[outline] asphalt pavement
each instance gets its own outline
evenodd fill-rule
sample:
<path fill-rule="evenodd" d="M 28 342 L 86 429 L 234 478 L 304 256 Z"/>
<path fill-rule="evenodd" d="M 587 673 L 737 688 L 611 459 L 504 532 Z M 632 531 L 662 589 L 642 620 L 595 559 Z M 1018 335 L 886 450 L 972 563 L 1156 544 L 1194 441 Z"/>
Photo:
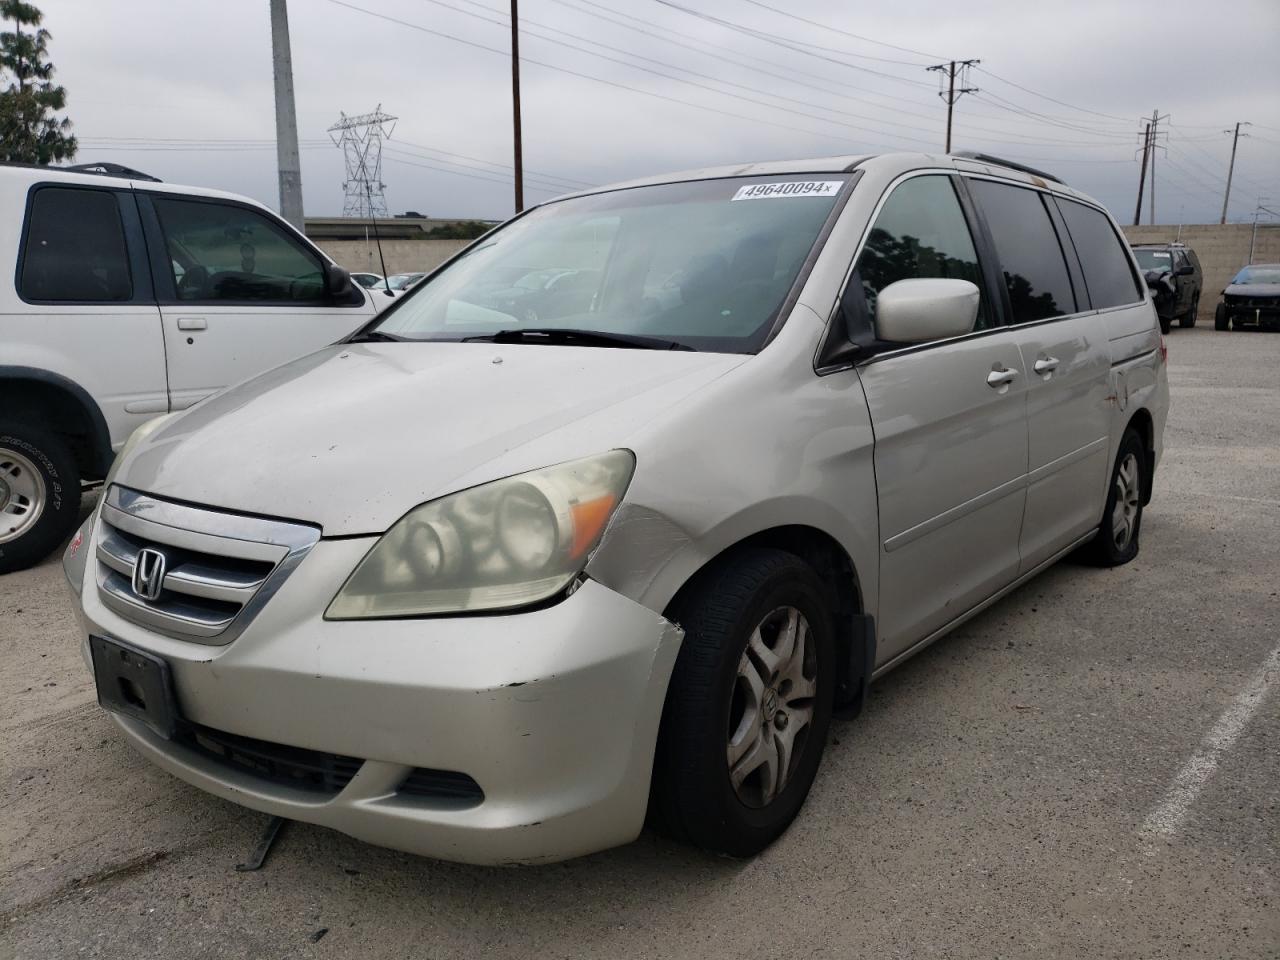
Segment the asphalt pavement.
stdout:
<path fill-rule="evenodd" d="M 57 560 L 0 580 L 0 958 L 127 957 L 608 957 L 981 957 L 1280 957 L 1280 334 L 1216 333 L 1202 326 L 1169 336 L 1172 409 L 1153 502 L 1145 514 L 1138 560 L 1110 572 L 1063 562 L 877 683 L 863 717 L 836 724 L 817 783 L 795 826 L 765 854 L 746 862 L 713 858 L 649 833 L 627 847 L 551 867 L 499 869 L 440 863 L 372 847 L 318 827 L 290 823 L 262 871 L 240 874 L 268 819 L 188 787 L 135 756 L 97 705 L 79 651 L 80 635 Z"/>

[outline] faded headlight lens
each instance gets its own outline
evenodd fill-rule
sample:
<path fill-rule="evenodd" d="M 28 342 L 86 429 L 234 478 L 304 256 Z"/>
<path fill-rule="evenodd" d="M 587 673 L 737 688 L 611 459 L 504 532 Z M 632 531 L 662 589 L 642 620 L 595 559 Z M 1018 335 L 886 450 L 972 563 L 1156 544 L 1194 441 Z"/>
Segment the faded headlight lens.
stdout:
<path fill-rule="evenodd" d="M 634 457 L 628 450 L 615 451 L 499 480 L 432 501 L 409 512 L 373 546 L 334 598 L 325 614 L 327 619 L 354 619 L 441 614 L 518 608 L 544 600 L 564 589 L 582 570 L 628 486 L 634 467 Z"/>

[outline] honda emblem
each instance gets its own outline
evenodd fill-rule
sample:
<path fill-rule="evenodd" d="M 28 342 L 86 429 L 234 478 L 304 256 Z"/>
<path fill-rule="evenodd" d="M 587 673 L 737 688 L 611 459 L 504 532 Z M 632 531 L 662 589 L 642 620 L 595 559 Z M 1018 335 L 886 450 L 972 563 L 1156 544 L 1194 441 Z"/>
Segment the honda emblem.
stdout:
<path fill-rule="evenodd" d="M 154 601 L 159 598 L 166 574 L 167 558 L 163 553 L 152 548 L 143 548 L 139 552 L 135 561 L 131 582 L 131 586 L 135 595 L 144 600 Z"/>

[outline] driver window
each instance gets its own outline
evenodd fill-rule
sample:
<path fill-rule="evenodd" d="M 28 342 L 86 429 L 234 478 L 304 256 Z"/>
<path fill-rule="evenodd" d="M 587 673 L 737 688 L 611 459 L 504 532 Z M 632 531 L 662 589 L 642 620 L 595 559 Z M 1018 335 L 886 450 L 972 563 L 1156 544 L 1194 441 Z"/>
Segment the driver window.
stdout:
<path fill-rule="evenodd" d="M 983 281 L 973 240 L 950 178 L 944 175 L 925 175 L 911 178 L 900 184 L 890 195 L 878 215 L 857 263 L 856 275 L 861 281 L 870 318 L 874 323 L 877 295 L 888 285 L 904 279 L 927 278 L 963 279 L 973 283 L 983 292 L 973 330 L 982 330 L 994 325 L 993 315 L 987 304 Z"/>
<path fill-rule="evenodd" d="M 261 302 L 314 304 L 325 299 L 323 274 L 319 260 L 268 218 L 247 208 L 218 203 L 151 197 L 164 233 L 178 300 L 194 302 Z"/>

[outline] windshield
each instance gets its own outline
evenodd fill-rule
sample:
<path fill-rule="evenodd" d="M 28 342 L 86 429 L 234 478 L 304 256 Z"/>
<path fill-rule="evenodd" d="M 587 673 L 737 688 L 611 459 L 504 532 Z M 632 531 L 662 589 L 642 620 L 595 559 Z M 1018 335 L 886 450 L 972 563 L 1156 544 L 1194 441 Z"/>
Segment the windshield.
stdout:
<path fill-rule="evenodd" d="M 627 189 L 550 203 L 500 229 L 404 299 L 376 328 L 382 332 L 414 340 L 459 340 L 529 329 L 574 330 L 663 339 L 693 349 L 751 353 L 760 346 L 833 207 L 847 174 L 821 176 L 733 178 Z"/>
<path fill-rule="evenodd" d="M 414 273 L 410 274 L 399 274 L 391 276 L 387 281 L 390 287 L 394 290 L 403 290 L 407 288 L 423 277 L 425 273 Z"/>
<path fill-rule="evenodd" d="M 1242 269 L 1231 282 L 1237 284 L 1280 284 L 1280 264 L 1251 265 Z"/>
<path fill-rule="evenodd" d="M 1144 271 L 1155 270 L 1172 270 L 1172 254 L 1166 250 L 1136 249 L 1134 253 L 1140 266 Z"/>

